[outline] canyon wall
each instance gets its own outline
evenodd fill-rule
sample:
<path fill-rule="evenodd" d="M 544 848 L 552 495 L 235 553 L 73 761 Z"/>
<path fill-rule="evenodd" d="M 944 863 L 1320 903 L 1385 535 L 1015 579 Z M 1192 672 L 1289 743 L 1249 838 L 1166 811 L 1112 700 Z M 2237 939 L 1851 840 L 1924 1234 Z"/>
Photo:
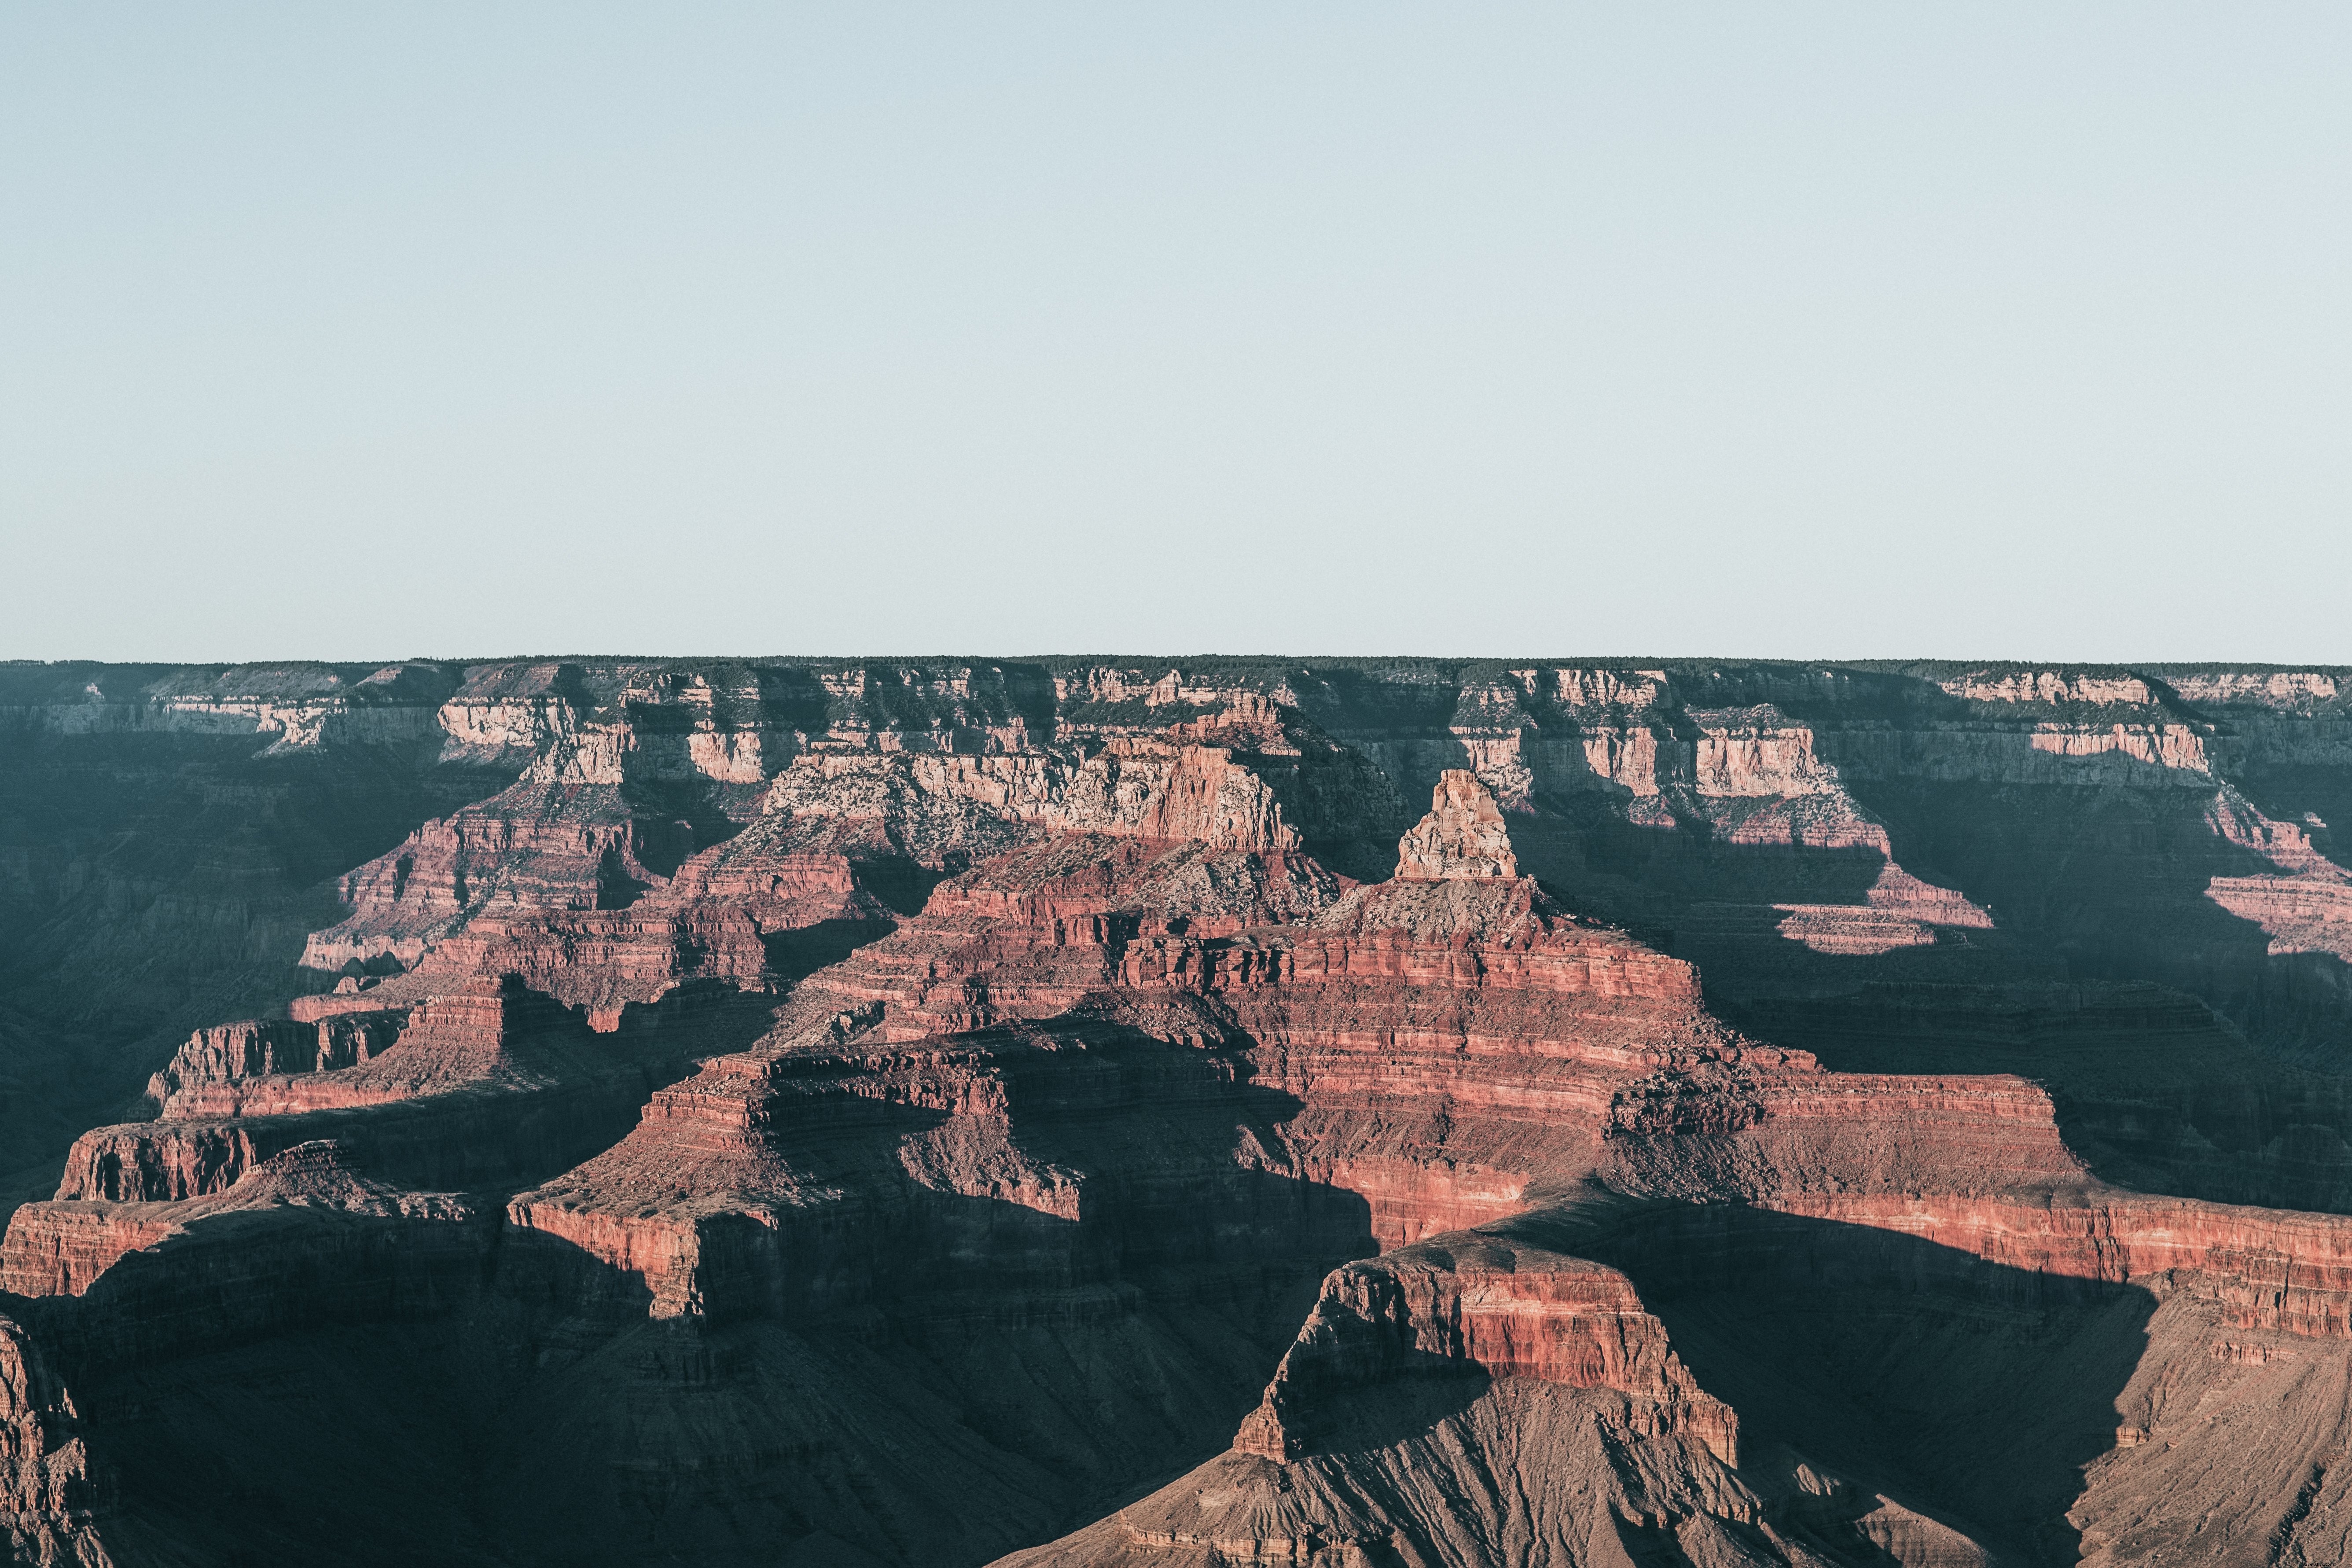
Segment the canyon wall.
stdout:
<path fill-rule="evenodd" d="M 2330 1550 L 2352 1348 L 2352 882 L 2328 826 L 2352 805 L 2352 673 L 2253 668 L 1336 660 L 545 660 L 463 665 L 0 668 L 0 862 L 11 946 L 0 972 L 0 1109 L 15 1172 L 0 1274 L 12 1550 L 25 1561 L 900 1563 L 2125 1562 L 2322 1560 Z"/>

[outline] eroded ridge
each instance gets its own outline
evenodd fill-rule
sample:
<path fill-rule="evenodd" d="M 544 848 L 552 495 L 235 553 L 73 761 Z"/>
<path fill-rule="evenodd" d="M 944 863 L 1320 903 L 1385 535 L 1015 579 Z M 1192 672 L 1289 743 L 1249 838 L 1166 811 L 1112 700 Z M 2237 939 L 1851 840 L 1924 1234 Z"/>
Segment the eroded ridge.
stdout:
<path fill-rule="evenodd" d="M 2352 1219 L 2211 1198 L 2336 1192 L 2343 1096 L 2179 990 L 2067 978 L 2029 939 L 2035 906 L 1936 847 L 1917 812 L 1971 790 L 2105 789 L 2222 858 L 2166 918 L 2250 921 L 2263 952 L 2214 960 L 2238 976 L 2325 975 L 2331 841 L 2267 784 L 2341 740 L 2333 678 L 2214 683 L 2079 671 L 1515 668 L 1382 689 L 1347 672 L 555 665 L 152 698 L 142 724 L 263 727 L 276 761 L 346 744 L 407 747 L 508 780 L 341 873 L 341 919 L 310 935 L 310 989 L 261 1016 L 205 1023 L 142 1064 L 145 1115 L 81 1134 L 53 1198 L 16 1211 L 0 1258 L 21 1350 L 5 1464 L 20 1556 L 209 1563 L 363 1538 L 362 1560 L 429 1559 L 462 1516 L 482 1561 L 1131 1563 L 1988 1563 L 2334 1560 L 2352 1356 Z M 322 1513 L 237 1507 L 223 1467 L 262 1430 L 288 1458 L 253 1495 L 303 1495 Z M 415 1441 L 415 1410 L 473 1435 L 447 1458 Z M 394 1482 L 439 1503 L 367 1531 Z M 2324 987 L 2294 992 L 2298 1028 L 2330 1016 Z M 99 700 L 89 732 L 131 722 Z"/>

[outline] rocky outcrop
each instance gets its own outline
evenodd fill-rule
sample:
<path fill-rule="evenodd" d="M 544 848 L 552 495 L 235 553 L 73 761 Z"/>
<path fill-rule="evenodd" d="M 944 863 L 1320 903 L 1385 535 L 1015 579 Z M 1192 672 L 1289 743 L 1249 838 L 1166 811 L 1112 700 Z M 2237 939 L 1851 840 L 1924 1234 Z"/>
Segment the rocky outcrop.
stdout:
<path fill-rule="evenodd" d="M 252 1020 L 198 1029 L 149 1084 L 147 1097 L 165 1116 L 178 1110 L 194 1113 L 207 1089 L 251 1079 L 331 1071 L 368 1062 L 394 1044 L 407 1020 L 406 1009 L 389 1008 L 358 1013 L 332 1014 L 310 1021 Z"/>
<path fill-rule="evenodd" d="M 357 1166 L 408 1186 L 444 1190 L 516 1181 L 574 1162 L 615 1138 L 655 1088 L 681 1072 L 702 1037 L 696 997 L 625 1014 L 614 1032 L 599 1035 L 585 1019 L 512 979 L 477 979 L 399 1013 L 332 1014 L 312 1026 L 234 1026 L 195 1038 L 155 1121 L 96 1129 L 75 1141 L 56 1194 L 61 1202 L 171 1203 L 229 1190 L 259 1164 L 300 1143 L 329 1143 Z M 384 1042 L 346 1067 L 322 1047 L 308 1070 L 200 1075 L 201 1068 L 241 1067 L 286 1042 Z M 26 1205 L 14 1224 L 38 1228 L 48 1205 Z"/>
<path fill-rule="evenodd" d="M 1394 1563 L 2149 1561 L 2212 1528 L 2279 1558 L 2326 1556 L 2351 1320 L 2352 1095 L 2330 1062 L 2352 1026 L 2331 902 L 2347 879 L 2329 825 L 2352 805 L 2352 721 L 2337 671 L 1698 664 L 583 660 L 5 675 L 25 840 L 0 858 L 34 965 L 175 996 L 71 1125 L 0 1247 L 9 1310 L 75 1391 L 88 1475 L 124 1478 L 113 1554 L 425 1557 L 475 1530 L 484 1561 L 628 1563 L 667 1554 L 811 1562 Z M 165 807 L 100 808 L 188 769 L 179 870 L 151 874 Z M 0 992 L 10 1110 L 58 1011 L 24 1015 Z M 255 967 L 215 1007 L 204 957 L 236 947 Z M 278 900 L 248 919 L 200 844 Z M 460 1465 L 414 1439 L 425 1420 L 471 1434 Z M 2239 1418 L 2257 1396 L 2288 1413 L 2274 1432 Z M 399 1495 L 396 1524 L 347 1523 Z"/>
<path fill-rule="evenodd" d="M 551 1237 L 634 1279 L 655 1316 L 792 1314 L 887 1293 L 892 1268 L 879 1255 L 843 1255 L 840 1237 L 952 1234 L 960 1199 L 1029 1211 L 1062 1223 L 1017 1244 L 997 1220 L 1000 1272 L 1023 1256 L 1066 1289 L 1109 1229 L 1134 1237 L 1134 1213 L 1253 1214 L 1220 1222 L 1238 1234 L 1306 1226 L 1268 1246 L 1297 1255 L 1349 1244 L 1305 1239 L 1319 1222 L 1286 1199 L 1270 1215 L 1243 1191 L 1303 1178 L 1354 1194 L 1374 1236 L 1407 1239 L 1513 1210 L 1549 1155 L 1570 1169 L 1588 1158 L 1612 1085 L 1643 1064 L 1740 1058 L 1745 1047 L 1704 1022 L 1688 967 L 1565 917 L 1524 879 L 1400 882 L 1352 892 L 1301 858 L 1085 836 L 1014 852 L 940 885 L 921 917 L 803 984 L 765 1041 L 656 1096 L 636 1132 L 609 1153 L 509 1206 L 518 1231 Z M 1187 1152 L 1139 1184 L 1113 1152 L 1151 1106 L 1161 1148 Z M 1298 1107 L 1257 1127 L 1253 1103 Z M 941 1242 L 903 1241 L 909 1256 L 938 1258 Z"/>
<path fill-rule="evenodd" d="M 1443 774 L 1433 795 L 1431 813 L 1401 840 L 1396 877 L 1402 880 L 1438 880 L 1481 878 L 1515 879 L 1518 873 L 1507 828 L 1490 791 L 1469 770 L 1449 770 Z"/>
<path fill-rule="evenodd" d="M 1317 1406 L 1352 1388 L 1385 1382 L 1417 1369 L 1470 1364 L 1496 1376 L 1526 1376 L 1580 1388 L 1608 1388 L 1635 1397 L 1653 1425 L 1644 1436 L 1668 1432 L 1692 1439 L 1731 1467 L 1738 1465 L 1738 1417 L 1726 1406 L 1703 1392 L 1673 1352 L 1663 1325 L 1644 1310 L 1629 1279 L 1606 1266 L 1514 1247 L 1481 1237 L 1452 1247 L 1428 1243 L 1339 1270 L 1327 1279 L 1315 1310 L 1277 1370 L 1261 1405 L 1242 1425 L 1234 1447 L 1280 1463 L 1297 1457 L 1312 1439 Z"/>
<path fill-rule="evenodd" d="M 282 752 L 325 747 L 405 744 L 434 738 L 436 706 L 455 684 L 450 669 L 431 664 L 396 664 L 378 668 L 289 663 L 196 669 L 89 665 L 17 666 L 7 711 L 17 722 L 59 734 L 81 736 L 145 733 L 267 737 L 269 751 Z"/>
<path fill-rule="evenodd" d="M 398 848 L 344 878 L 338 891 L 353 913 L 337 925 L 312 935 L 301 957 L 304 967 L 330 974 L 413 968 L 432 947 L 478 917 L 625 908 L 645 890 L 667 881 L 666 872 L 694 850 L 691 829 L 684 823 L 645 823 L 635 816 L 615 781 L 587 783 L 529 776 L 500 795 L 420 828 Z"/>
<path fill-rule="evenodd" d="M 0 1542 L 8 1548 L 11 1562 L 33 1568 L 105 1568 L 113 1562 L 100 1539 L 100 1516 L 108 1500 L 92 1466 L 71 1396 L 54 1376 L 32 1340 L 18 1324 L 0 1317 Z"/>
<path fill-rule="evenodd" d="M 1811 1197 L 1778 1199 L 1770 1206 L 1784 1212 L 1916 1237 L 2011 1268 L 2055 1278 L 2179 1289 L 2219 1307 L 2222 1321 L 2233 1327 L 2336 1339 L 2352 1336 L 2352 1220 L 2131 1195 L 2074 1202 Z"/>
<path fill-rule="evenodd" d="M 2284 959 L 2303 953 L 2352 963 L 2352 873 L 2319 853 L 2309 826 L 2271 819 L 2235 788 L 2223 786 L 2207 809 L 2207 819 L 2217 837 L 2268 860 L 2272 869 L 2255 876 L 2214 876 L 2206 886 L 2205 897 L 2235 917 L 2255 924 L 2269 937 L 2268 954 Z"/>

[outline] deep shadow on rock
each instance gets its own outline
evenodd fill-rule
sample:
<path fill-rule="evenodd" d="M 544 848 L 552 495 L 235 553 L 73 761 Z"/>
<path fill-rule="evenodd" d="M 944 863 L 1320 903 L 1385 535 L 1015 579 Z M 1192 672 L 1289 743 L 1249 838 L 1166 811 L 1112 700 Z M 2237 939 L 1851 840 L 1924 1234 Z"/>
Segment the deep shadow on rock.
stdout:
<path fill-rule="evenodd" d="M 2047 1087 L 2069 1147 L 2102 1179 L 2133 1189 L 2232 1203 L 2336 1213 L 2352 1212 L 2352 1078 L 2312 1069 L 2256 1045 L 2193 995 L 2166 986 L 2095 982 L 2006 985 L 1874 983 L 1843 994 L 1761 1001 L 1727 1011 L 1744 1027 L 1765 1039 L 1801 1040 L 1832 1071 L 1904 1074 L 2012 1073 Z"/>
<path fill-rule="evenodd" d="M 288 1210 L 216 1216 L 111 1268 L 90 1296 L 37 1302 L 43 1321 L 71 1348 L 77 1394 L 105 1432 L 99 1457 L 138 1502 L 119 1531 L 180 1561 L 573 1563 L 830 1562 L 834 1542 L 889 1565 L 976 1563 L 1085 1522 L 1122 1493 L 1217 1453 L 1256 1397 L 1331 1264 L 1371 1251 L 1369 1205 L 1356 1194 L 1229 1163 L 1234 1115 L 1261 1123 L 1297 1112 L 1297 1101 L 1241 1081 L 1220 1055 L 1087 1019 L 1089 1056 L 1000 1039 L 1008 1091 L 1040 1157 L 1107 1173 L 1072 1218 L 908 1181 L 896 1152 L 942 1122 L 940 1110 L 863 1100 L 824 1109 L 807 1127 L 836 1165 L 895 1177 L 860 1207 L 777 1225 L 722 1213 L 700 1226 L 688 1317 L 656 1318 L 657 1284 L 545 1232 Z M 199 1330 L 178 1342 L 119 1335 L 118 1311 L 139 1324 Z M 288 1458 L 255 1468 L 232 1458 L 258 1447 Z M 362 1521 L 398 1513 L 398 1529 L 367 1531 Z"/>
<path fill-rule="evenodd" d="M 1743 1446 L 1758 1455 L 1779 1444 L 1851 1481 L 1960 1529 L 2010 1562 L 2073 1563 L 2081 1542 L 2066 1515 L 2083 1491 L 2085 1467 L 2117 1446 L 2118 1400 L 2140 1360 L 2158 1300 L 2148 1290 L 2011 1268 L 1894 1231 L 1724 1206 L 1643 1215 L 1595 1250 L 1633 1277 L 1701 1384 L 1739 1413 Z"/>

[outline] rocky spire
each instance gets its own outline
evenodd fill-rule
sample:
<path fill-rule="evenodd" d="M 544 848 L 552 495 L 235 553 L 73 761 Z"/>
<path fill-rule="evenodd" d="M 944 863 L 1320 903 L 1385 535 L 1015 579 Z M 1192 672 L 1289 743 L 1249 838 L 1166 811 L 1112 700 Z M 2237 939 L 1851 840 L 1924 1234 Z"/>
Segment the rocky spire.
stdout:
<path fill-rule="evenodd" d="M 1433 791 L 1432 811 L 1401 839 L 1396 878 L 1408 880 L 1516 878 L 1518 871 L 1507 828 L 1492 794 L 1472 771 L 1446 770 Z"/>

